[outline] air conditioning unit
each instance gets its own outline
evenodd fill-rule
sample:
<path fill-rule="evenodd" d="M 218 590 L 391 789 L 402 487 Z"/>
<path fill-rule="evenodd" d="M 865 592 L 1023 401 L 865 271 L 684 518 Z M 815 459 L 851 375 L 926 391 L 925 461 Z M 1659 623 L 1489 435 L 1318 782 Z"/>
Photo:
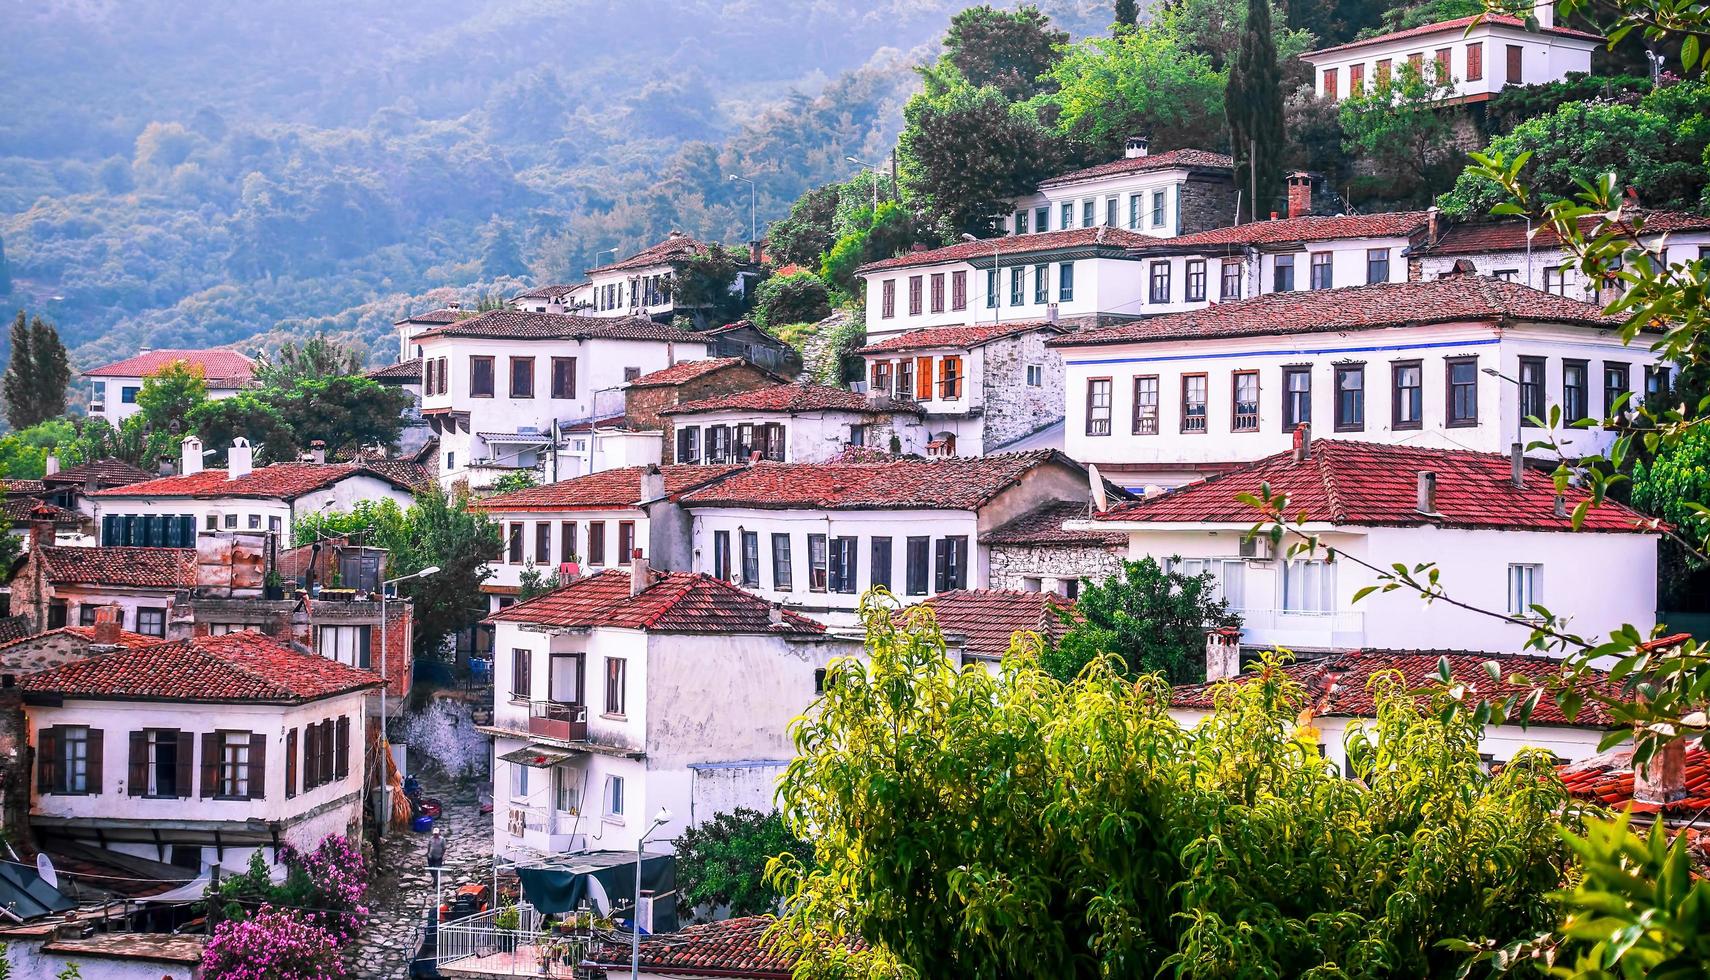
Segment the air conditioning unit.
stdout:
<path fill-rule="evenodd" d="M 1240 546 L 1240 556 L 1251 561 L 1266 562 L 1273 560 L 1275 556 L 1275 545 L 1269 536 L 1261 535 L 1242 539 Z"/>

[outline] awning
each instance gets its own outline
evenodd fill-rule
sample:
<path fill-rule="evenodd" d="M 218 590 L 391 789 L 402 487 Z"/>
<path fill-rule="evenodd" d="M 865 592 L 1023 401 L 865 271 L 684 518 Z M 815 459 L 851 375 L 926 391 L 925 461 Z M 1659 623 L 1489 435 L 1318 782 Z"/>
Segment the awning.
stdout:
<path fill-rule="evenodd" d="M 574 758 L 575 753 L 559 748 L 537 744 L 533 744 L 500 755 L 498 759 L 514 764 L 545 769 Z"/>
<path fill-rule="evenodd" d="M 549 433 L 535 432 L 477 432 L 479 437 L 489 444 L 520 445 L 544 445 L 552 442 L 552 437 Z"/>

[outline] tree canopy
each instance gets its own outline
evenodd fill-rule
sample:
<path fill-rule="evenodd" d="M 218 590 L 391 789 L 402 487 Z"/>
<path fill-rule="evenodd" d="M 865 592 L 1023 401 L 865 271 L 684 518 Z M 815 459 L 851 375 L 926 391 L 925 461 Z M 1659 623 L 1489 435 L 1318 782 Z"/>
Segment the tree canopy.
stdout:
<path fill-rule="evenodd" d="M 1245 209 L 1250 219 L 1256 220 L 1282 192 L 1282 159 L 1285 149 L 1282 78 L 1272 30 L 1270 0 L 1250 0 L 1238 50 L 1229 75 L 1224 103 L 1231 151 L 1236 160 L 1235 185 L 1249 197 Z"/>
<path fill-rule="evenodd" d="M 1042 78 L 1055 61 L 1057 48 L 1069 42 L 1069 34 L 1051 25 L 1050 18 L 1036 6 L 1024 5 L 1013 11 L 999 10 L 987 4 L 963 9 L 952 18 L 944 40 L 945 58 L 973 88 L 994 87 L 1009 101 L 1024 101 L 1047 87 Z"/>
<path fill-rule="evenodd" d="M 0 382 L 0 400 L 4 401 L 7 420 L 14 429 L 23 429 L 62 415 L 66 408 L 66 394 L 71 372 L 68 354 L 55 328 L 38 315 L 26 321 L 26 313 L 20 309 L 13 322 L 10 335 L 10 359 Z M 0 273 L 3 273 L 3 256 L 0 256 Z"/>
<path fill-rule="evenodd" d="M 1092 661 L 1110 653 L 1120 658 L 1122 672 L 1129 676 L 1158 673 L 1173 683 L 1189 683 L 1204 680 L 1206 633 L 1210 628 L 1240 625 L 1226 600 L 1216 595 L 1216 584 L 1209 573 L 1192 575 L 1166 568 L 1150 556 L 1136 561 L 1124 561 L 1121 575 L 1084 584 L 1072 615 L 1063 614 L 1069 627 L 1055 645 L 1041 656 L 1041 665 L 1058 680 L 1070 681 Z"/>

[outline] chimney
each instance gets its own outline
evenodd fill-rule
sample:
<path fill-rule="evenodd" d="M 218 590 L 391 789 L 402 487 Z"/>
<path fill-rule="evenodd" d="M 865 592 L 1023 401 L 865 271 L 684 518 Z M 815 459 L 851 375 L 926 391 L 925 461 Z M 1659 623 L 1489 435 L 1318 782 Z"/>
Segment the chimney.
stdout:
<path fill-rule="evenodd" d="M 34 547 L 54 546 L 56 530 L 55 520 L 56 512 L 49 504 L 42 502 L 33 507 L 29 513 L 30 543 Z"/>
<path fill-rule="evenodd" d="M 1563 519 L 1567 519 L 1570 515 L 1563 495 L 1559 493 L 1554 496 L 1554 508 L 1553 513 L 1556 518 Z"/>
<path fill-rule="evenodd" d="M 311 441 L 310 446 L 309 458 L 312 463 L 319 464 L 324 464 L 326 461 L 326 445 L 324 441 L 318 439 Z"/>
<path fill-rule="evenodd" d="M 1433 246 L 1438 243 L 1442 230 L 1440 213 L 1437 207 L 1433 205 L 1426 211 L 1426 244 Z"/>
<path fill-rule="evenodd" d="M 97 609 L 93 631 L 93 645 L 103 647 L 114 647 L 118 645 L 120 634 L 117 606 L 103 606 Z"/>
<path fill-rule="evenodd" d="M 636 548 L 632 553 L 630 565 L 631 582 L 630 593 L 632 597 L 639 595 L 652 583 L 652 576 L 648 560 L 644 555 L 642 549 Z"/>
<path fill-rule="evenodd" d="M 1524 475 L 1525 471 L 1524 454 L 1524 446 L 1519 442 L 1513 442 L 1511 446 L 1511 481 L 1515 488 L 1524 488 Z"/>
<path fill-rule="evenodd" d="M 768 620 L 771 625 L 781 625 L 784 621 L 782 604 L 778 602 L 771 602 L 768 607 Z"/>
<path fill-rule="evenodd" d="M 1287 191 L 1288 216 L 1292 219 L 1307 216 L 1312 213 L 1312 175 L 1303 171 L 1295 171 L 1286 177 Z"/>
<path fill-rule="evenodd" d="M 234 481 L 249 475 L 252 469 L 253 457 L 253 450 L 248 440 L 243 437 L 236 437 L 227 454 L 227 481 Z"/>
<path fill-rule="evenodd" d="M 462 309 L 460 300 L 452 300 L 447 302 L 446 307 L 448 310 L 459 311 Z"/>
<path fill-rule="evenodd" d="M 1148 156 L 1149 150 L 1149 138 L 1136 135 L 1127 137 L 1125 144 L 1125 158 L 1130 159 L 1142 158 Z"/>
<path fill-rule="evenodd" d="M 46 456 L 45 463 L 45 476 L 53 476 L 59 473 L 60 469 L 60 462 L 58 456 L 50 453 Z"/>
<path fill-rule="evenodd" d="M 650 502 L 662 499 L 665 495 L 664 481 L 662 472 L 657 464 L 649 464 L 643 471 L 640 479 L 639 502 Z"/>
<path fill-rule="evenodd" d="M 180 474 L 189 475 L 200 473 L 203 468 L 203 445 L 200 439 L 191 434 L 185 437 L 181 444 L 181 459 Z"/>
<path fill-rule="evenodd" d="M 1310 445 L 1311 439 L 1309 423 L 1303 422 L 1296 425 L 1293 435 L 1293 449 L 1294 461 L 1298 463 L 1305 462 L 1310 456 Z"/>
<path fill-rule="evenodd" d="M 1238 627 L 1215 627 L 1206 632 L 1206 682 L 1213 682 L 1238 676 L 1240 668 L 1240 647 L 1239 643 L 1240 631 Z"/>
<path fill-rule="evenodd" d="M 763 263 L 764 255 L 762 242 L 757 240 L 749 243 L 749 253 L 751 265 L 759 266 Z"/>
<path fill-rule="evenodd" d="M 1446 278 L 1462 276 L 1477 276 L 1477 270 L 1476 263 L 1471 259 L 1467 258 L 1456 258 L 1449 271 L 1442 274 L 1439 278 Z"/>
<path fill-rule="evenodd" d="M 1048 303 L 1045 318 L 1047 323 L 1057 323 L 1059 319 L 1059 307 L 1057 303 Z"/>
<path fill-rule="evenodd" d="M 1685 740 L 1677 738 L 1660 747 L 1644 766 L 1635 765 L 1633 771 L 1634 778 L 1633 797 L 1635 802 L 1654 804 L 1666 804 L 1680 800 L 1687 795 L 1685 784 Z"/>
<path fill-rule="evenodd" d="M 1432 515 L 1436 513 L 1434 508 L 1436 484 L 1436 477 L 1433 471 L 1421 471 L 1417 474 L 1416 509 L 1420 514 Z"/>
<path fill-rule="evenodd" d="M 1626 210 L 1638 210 L 1641 206 L 1641 200 L 1638 191 L 1633 186 L 1627 186 L 1624 191 L 1622 207 Z"/>
<path fill-rule="evenodd" d="M 1555 25 L 1555 5 L 1554 0 L 1534 0 L 1532 10 L 1533 18 L 1541 29 L 1552 29 Z"/>

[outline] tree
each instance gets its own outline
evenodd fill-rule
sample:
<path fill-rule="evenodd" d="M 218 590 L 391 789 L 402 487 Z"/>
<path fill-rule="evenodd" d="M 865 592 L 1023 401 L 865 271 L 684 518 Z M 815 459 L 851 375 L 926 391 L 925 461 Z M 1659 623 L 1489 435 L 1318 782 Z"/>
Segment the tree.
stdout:
<path fill-rule="evenodd" d="M 531 562 L 519 573 L 519 582 L 518 601 L 522 602 L 556 590 L 564 583 L 556 569 L 543 570 Z"/>
<path fill-rule="evenodd" d="M 501 544 L 498 526 L 482 511 L 469 509 L 466 495 L 453 496 L 437 486 L 419 490 L 403 525 L 408 534 L 402 539 L 382 542 L 390 551 L 391 576 L 407 575 L 433 565 L 441 571 L 401 584 L 399 589 L 414 602 L 415 645 L 417 657 L 438 658 L 448 638 L 480 619 L 487 611 L 487 599 L 478 587 L 492 574 L 488 564 L 498 556 Z"/>
<path fill-rule="evenodd" d="M 1113 33 L 1119 33 L 1122 28 L 1132 28 L 1136 26 L 1138 19 L 1138 5 L 1137 0 L 1115 0 L 1114 9 Z"/>
<path fill-rule="evenodd" d="M 807 855 L 809 846 L 789 830 L 781 814 L 775 811 L 767 813 L 740 807 L 715 814 L 712 818 L 682 832 L 675 842 L 676 865 L 680 892 L 679 907 L 685 914 L 703 906 L 715 911 L 727 908 L 731 917 L 775 912 L 783 895 L 763 876 L 768 861 L 784 854 Z"/>
<path fill-rule="evenodd" d="M 860 285 L 853 271 L 865 263 L 900 255 L 931 234 L 907 207 L 897 202 L 881 202 L 876 215 L 869 208 L 861 208 L 849 218 L 850 230 L 841 236 L 823 258 L 819 268 L 819 277 L 832 291 L 843 296 L 860 296 Z"/>
<path fill-rule="evenodd" d="M 117 428 L 102 418 L 97 417 L 68 422 L 46 423 L 26 431 L 33 432 L 53 428 L 55 433 L 51 445 L 62 465 L 67 467 L 104 459 L 116 459 L 147 469 L 155 467 L 162 458 L 177 460 L 181 439 L 171 433 L 150 429 L 145 418 L 138 413 L 124 419 Z"/>
<path fill-rule="evenodd" d="M 1165 569 L 1149 556 L 1137 562 L 1124 561 L 1121 577 L 1113 576 L 1100 583 L 1087 583 L 1076 603 L 1075 614 L 1064 618 L 1069 628 L 1053 648 L 1043 654 L 1041 661 L 1045 671 L 1066 682 L 1082 671 L 1087 664 L 1109 653 L 1118 656 L 1126 675 L 1160 673 L 1173 684 L 1203 681 L 1207 630 L 1214 627 L 1239 625 L 1239 618 L 1231 612 L 1227 601 L 1215 595 L 1216 583 L 1209 574 L 1191 575 Z"/>
<path fill-rule="evenodd" d="M 179 360 L 167 365 L 145 379 L 136 397 L 136 403 L 141 415 L 152 430 L 189 434 L 186 425 L 192 412 L 208 401 L 208 390 L 202 366 Z"/>
<path fill-rule="evenodd" d="M 77 431 L 73 423 L 62 419 L 55 419 L 9 433 L 0 438 L 0 477 L 19 480 L 40 480 L 45 473 L 45 460 L 47 455 L 76 437 Z"/>
<path fill-rule="evenodd" d="M 676 306 L 691 310 L 696 329 L 706 329 L 738 320 L 747 309 L 747 298 L 742 290 L 732 288 L 741 273 L 751 268 L 747 252 L 724 248 L 716 244 L 678 263 L 673 280 L 673 298 Z"/>
<path fill-rule="evenodd" d="M 208 448 L 216 451 L 215 464 L 223 464 L 225 451 L 239 436 L 248 439 L 256 452 L 255 462 L 289 462 L 298 459 L 302 445 L 297 434 L 286 420 L 268 392 L 245 390 L 231 397 L 203 402 L 191 411 L 186 419 L 187 433 L 195 433 Z"/>
<path fill-rule="evenodd" d="M 404 423 L 403 413 L 411 401 L 408 393 L 358 376 L 340 376 L 327 378 L 300 380 L 290 388 L 273 396 L 271 402 L 302 448 L 317 439 L 324 440 L 328 456 L 353 454 L 358 449 L 375 446 L 390 448 L 396 441 Z"/>
<path fill-rule="evenodd" d="M 1442 78 L 1427 78 L 1411 65 L 1402 65 L 1392 83 L 1379 85 L 1369 93 L 1352 95 L 1340 104 L 1339 119 L 1343 132 L 1342 149 L 1369 161 L 1374 171 L 1364 182 L 1384 201 L 1428 205 L 1434 189 L 1448 183 L 1458 166 L 1460 154 L 1452 117 L 1438 104 L 1453 91 L 1452 82 Z"/>
<path fill-rule="evenodd" d="M 927 90 L 911 98 L 904 110 L 905 127 L 898 142 L 901 177 L 906 196 L 949 239 L 960 233 L 989 234 L 996 228 L 992 216 L 1007 211 L 1011 198 L 1033 192 L 1039 181 L 1056 171 L 1064 149 L 1028 105 L 1012 103 L 997 87 L 975 87 L 953 78 L 943 90 L 930 82 Z"/>
<path fill-rule="evenodd" d="M 792 274 L 771 277 L 756 290 L 755 303 L 749 317 L 756 325 L 764 329 L 776 325 L 818 321 L 829 315 L 831 310 L 828 290 L 824 281 L 813 272 L 803 270 Z"/>
<path fill-rule="evenodd" d="M 944 41 L 945 59 L 975 88 L 994 86 L 1011 102 L 1024 101 L 1042 90 L 1041 79 L 1055 61 L 1057 49 L 1068 42 L 1069 34 L 1051 27 L 1049 17 L 1033 5 L 1025 5 L 1012 12 L 982 5 L 965 9 L 954 16 Z"/>
<path fill-rule="evenodd" d="M 1269 0 L 1248 0 L 1248 11 L 1237 56 L 1230 72 L 1225 99 L 1230 146 L 1237 163 L 1235 173 L 1237 188 L 1245 193 L 1249 218 L 1254 220 L 1269 209 L 1265 202 L 1274 201 L 1282 189 L 1281 161 L 1285 142 L 1282 99 L 1283 88 L 1272 31 Z"/>
<path fill-rule="evenodd" d="M 821 186 L 805 193 L 792 204 L 788 216 L 770 225 L 766 234 L 768 252 L 780 262 L 815 266 L 837 238 L 835 220 L 845 186 L 840 182 Z"/>
<path fill-rule="evenodd" d="M 837 660 L 817 709 L 791 725 L 797 751 L 780 785 L 779 804 L 789 827 L 813 845 L 811 855 L 775 860 L 770 867 L 786 896 L 777 953 L 798 956 L 797 977 L 905 976 L 934 977 L 1451 977 L 1467 956 L 1439 946 L 1446 939 L 1503 942 L 1534 934 L 1553 918 L 1545 896 L 1561 884 L 1568 849 L 1559 834 L 1565 795 L 1547 752 L 1525 750 L 1498 773 L 1487 772 L 1478 755 L 1482 719 L 1445 688 L 1420 699 L 1393 675 L 1373 687 L 1378 716 L 1346 738 L 1354 780 L 1320 760 L 1315 731 L 1298 723 L 1308 694 L 1269 659 L 1248 683 L 1219 686 L 1216 711 L 1189 733 L 1170 716 L 1167 685 L 1157 674 L 1130 680 L 1101 660 L 1067 684 L 1039 668 L 1034 638 L 1018 639 L 996 675 L 954 666 L 929 609 L 916 606 L 893 622 L 894 602 L 875 592 L 863 601 L 867 657 Z M 839 940 L 857 935 L 867 947 L 853 950 Z"/>
<path fill-rule="evenodd" d="M 0 396 L 5 402 L 7 419 L 15 429 L 23 429 L 64 414 L 70 371 L 69 358 L 55 328 L 38 316 L 27 319 L 21 309 L 14 320 L 10 334 L 11 354 L 4 376 L 0 378 Z"/>
<path fill-rule="evenodd" d="M 328 340 L 324 333 L 315 335 L 299 345 L 293 341 L 284 341 L 275 359 L 264 352 L 258 356 L 253 378 L 266 387 L 287 388 L 302 380 L 322 380 L 361 373 L 363 365 L 362 354 L 354 348 Z"/>
<path fill-rule="evenodd" d="M 494 216 L 489 221 L 482 234 L 480 267 L 483 278 L 492 279 L 516 275 L 526 267 L 510 224 Z"/>
<path fill-rule="evenodd" d="M 1225 77 L 1213 67 L 1210 55 L 1189 51 L 1171 30 L 1150 26 L 1119 31 L 1113 38 L 1094 37 L 1066 49 L 1063 57 L 1049 72 L 1057 91 L 1040 99 L 1054 108 L 1056 132 L 1088 146 L 1091 157 L 1108 160 L 1119 152 L 1127 136 L 1146 133 L 1158 148 L 1215 146 L 1221 141 Z"/>

